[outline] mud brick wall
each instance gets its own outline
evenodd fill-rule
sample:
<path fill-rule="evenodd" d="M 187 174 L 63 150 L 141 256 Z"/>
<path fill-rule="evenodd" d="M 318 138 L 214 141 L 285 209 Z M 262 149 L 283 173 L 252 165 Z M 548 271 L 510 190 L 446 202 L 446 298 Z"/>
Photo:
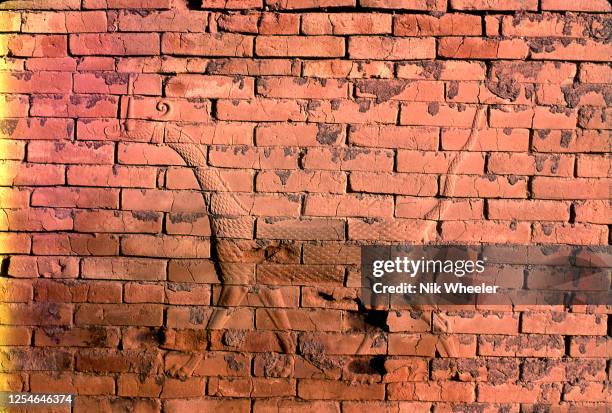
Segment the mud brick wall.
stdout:
<path fill-rule="evenodd" d="M 0 3 L 0 204 L 0 298 L 0 391 L 78 393 L 74 412 L 474 412 L 604 412 L 611 397 L 610 308 L 598 306 L 373 311 L 359 302 L 359 244 L 428 242 L 609 245 L 611 222 L 611 5 L 605 0 L 282 0 L 11 0 Z"/>

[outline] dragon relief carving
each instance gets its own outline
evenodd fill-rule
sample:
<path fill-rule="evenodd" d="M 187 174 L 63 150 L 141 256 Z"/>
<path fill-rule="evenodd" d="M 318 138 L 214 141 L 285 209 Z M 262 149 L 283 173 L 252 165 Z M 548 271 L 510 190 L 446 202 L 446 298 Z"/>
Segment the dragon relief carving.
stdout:
<path fill-rule="evenodd" d="M 258 295 L 275 327 L 280 330 L 291 330 L 291 325 L 286 313 L 269 310 L 273 308 L 284 308 L 285 303 L 280 289 L 270 288 L 263 289 L 257 288 L 251 277 L 245 277 L 242 272 L 232 265 L 237 263 L 223 260 L 223 256 L 217 252 L 217 241 L 224 238 L 232 240 L 232 234 L 253 234 L 252 221 L 244 218 L 249 216 L 249 210 L 235 194 L 221 176 L 218 170 L 206 166 L 206 145 L 198 142 L 179 125 L 167 121 L 173 113 L 172 103 L 162 98 L 155 103 L 156 115 L 146 117 L 146 123 L 140 122 L 133 117 L 133 81 L 130 77 L 128 95 L 122 96 L 119 123 L 104 130 L 108 135 L 119 139 L 124 137 L 129 140 L 162 142 L 176 152 L 193 171 L 201 190 L 211 225 L 211 244 L 212 256 L 218 276 L 222 284 L 220 296 L 207 324 L 207 329 L 222 329 L 233 314 L 234 309 L 242 304 L 247 294 L 252 291 Z M 469 151 L 474 147 L 480 129 L 484 127 L 483 121 L 487 102 L 477 105 L 468 139 L 449 165 L 443 193 L 448 197 L 452 197 L 456 181 L 455 172 L 465 156 L 465 151 Z M 455 342 L 447 339 L 444 335 L 451 332 L 448 325 L 440 322 L 440 318 L 434 317 L 434 327 L 440 334 L 437 348 L 439 353 L 451 357 L 458 354 Z M 425 214 L 428 224 L 425 228 L 421 228 L 423 241 L 430 242 L 427 236 L 439 219 L 442 220 L 451 204 L 440 201 Z M 213 211 L 207 199 L 206 192 L 218 191 L 226 194 Z M 374 332 L 367 331 L 355 354 L 366 354 L 371 343 L 370 337 Z M 290 348 L 282 348 L 286 352 L 292 352 Z"/>

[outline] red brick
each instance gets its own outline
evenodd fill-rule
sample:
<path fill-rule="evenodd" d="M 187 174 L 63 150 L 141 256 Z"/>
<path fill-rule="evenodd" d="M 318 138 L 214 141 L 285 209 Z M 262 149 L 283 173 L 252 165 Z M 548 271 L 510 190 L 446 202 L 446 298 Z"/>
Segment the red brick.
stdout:
<path fill-rule="evenodd" d="M 436 238 L 435 226 L 429 221 L 406 219 L 401 219 L 375 218 L 372 221 L 356 219 L 349 219 L 348 224 L 349 234 L 349 239 L 354 240 L 381 241 L 391 241 L 396 240 L 400 241 L 421 242 L 426 242 Z"/>
<path fill-rule="evenodd" d="M 609 190 L 612 183 L 609 179 L 581 178 L 575 178 L 535 177 L 532 184 L 533 198 L 550 199 L 607 199 L 609 196 Z"/>
<path fill-rule="evenodd" d="M 612 206 L 609 201 L 599 200 L 589 200 L 581 202 L 575 203 L 575 218 L 576 222 L 585 222 L 597 224 L 612 224 Z"/>
<path fill-rule="evenodd" d="M 138 8 L 147 9 L 166 9 L 170 8 L 170 0 L 83 0 L 83 7 L 86 8 L 118 9 L 131 8 L 140 9 Z"/>
<path fill-rule="evenodd" d="M 441 132 L 441 145 L 444 150 L 455 150 L 488 151 L 497 152 L 495 151 L 516 152 L 527 151 L 529 147 L 529 131 L 525 129 L 489 129 L 479 130 L 474 140 L 471 148 L 466 147 L 471 130 L 470 129 L 448 128 L 443 128 Z"/>
<path fill-rule="evenodd" d="M 350 216 L 360 216 L 364 217 L 383 216 L 393 216 L 393 201 L 391 197 L 383 197 L 363 195 L 356 195 L 350 194 L 333 196 L 335 195 L 310 194 L 306 197 L 304 205 L 304 214 L 314 216 L 335 216 L 339 217 Z"/>
<path fill-rule="evenodd" d="M 58 209 L 38 208 L 24 208 L 19 210 L 15 210 L 5 211 L 5 215 L 7 223 L 7 229 L 13 231 L 50 231 L 73 230 L 73 218 L 70 211 Z"/>
<path fill-rule="evenodd" d="M 90 375 L 63 373 L 53 377 L 45 373 L 35 373 L 30 376 L 30 390 L 39 393 L 64 393 L 84 395 L 110 395 L 114 394 L 115 385 L 113 377 L 101 377 Z"/>
<path fill-rule="evenodd" d="M 430 127 L 408 126 L 409 127 L 395 126 L 357 125 L 351 125 L 349 133 L 349 142 L 354 145 L 369 147 L 398 148 L 421 150 L 436 150 L 438 147 L 438 142 L 439 128 Z"/>
<path fill-rule="evenodd" d="M 191 10 L 187 13 L 177 10 L 159 11 L 155 11 L 145 15 L 142 15 L 135 11 L 127 10 L 122 10 L 118 16 L 118 26 L 121 31 L 137 32 L 141 31 L 178 32 L 202 32 L 207 28 L 209 13 L 195 10 Z"/>
<path fill-rule="evenodd" d="M 463 242 L 507 243 L 520 244 L 524 244 L 528 243 L 531 237 L 531 230 L 529 222 L 510 223 L 506 221 L 450 221 L 442 223 L 442 238 L 444 241 Z"/>
<path fill-rule="evenodd" d="M 247 167 L 253 169 L 297 169 L 298 161 L 298 152 L 293 148 L 286 148 L 274 147 L 266 148 L 258 147 L 258 148 L 243 146 L 212 146 L 209 151 L 209 162 L 212 166 L 231 168 Z"/>
<path fill-rule="evenodd" d="M 65 166 L 49 164 L 43 164 L 23 163 L 12 161 L 0 161 L 0 168 L 3 172 L 0 176 L 0 185 L 7 186 L 18 185 L 38 186 L 53 185 L 63 185 L 65 182 Z"/>
<path fill-rule="evenodd" d="M 26 327 L 1 326 L 0 331 L 2 334 L 2 340 L 0 340 L 3 346 L 26 346 L 31 344 L 32 340 L 32 333 L 30 329 Z"/>
<path fill-rule="evenodd" d="M 610 345 L 610 338 L 603 336 L 577 336 L 575 337 L 571 337 L 570 342 L 570 356 L 580 358 L 609 358 L 612 354 L 612 348 Z"/>
<path fill-rule="evenodd" d="M 290 171 L 282 171 L 261 171 L 256 178 L 256 187 L 258 191 L 267 192 L 300 192 L 304 191 L 308 192 L 337 193 L 341 193 L 345 191 L 347 179 L 345 174 L 341 172 L 331 171 L 310 171 L 306 170 Z"/>
<path fill-rule="evenodd" d="M 302 14 L 302 30 L 304 34 L 313 35 L 335 34 L 335 35 L 358 34 L 386 34 L 391 33 L 392 16 L 387 14 L 363 13 L 336 13 L 332 14 L 314 13 Z"/>
<path fill-rule="evenodd" d="M 154 326 L 161 326 L 163 319 L 163 310 L 161 305 L 147 304 L 79 304 L 75 311 L 75 322 L 77 325 L 82 324 L 89 324 L 118 326 L 123 325 Z"/>
<path fill-rule="evenodd" d="M 217 104 L 217 114 L 218 118 L 223 120 L 244 121 L 305 121 L 307 116 L 302 106 L 299 101 L 287 100 L 263 99 L 256 99 L 254 100 L 219 100 Z"/>
<path fill-rule="evenodd" d="M 70 52 L 76 55 L 157 55 L 160 51 L 160 39 L 158 34 L 120 33 L 99 33 L 95 34 L 78 34 L 70 35 Z"/>
<path fill-rule="evenodd" d="M 474 59 L 525 59 L 529 51 L 529 47 L 525 41 L 521 39 L 505 39 L 501 40 L 470 37 L 445 37 L 440 40 L 438 47 L 438 54 L 443 57 L 459 59 L 463 58 Z"/>
<path fill-rule="evenodd" d="M 396 198 L 395 216 L 404 218 L 446 220 L 475 220 L 483 218 L 484 201 L 477 199 L 444 199 L 429 197 L 410 197 L 402 196 Z"/>
<path fill-rule="evenodd" d="M 444 86 L 443 82 L 431 81 L 410 81 L 398 79 L 383 80 L 373 79 L 368 79 L 356 82 L 357 92 L 357 96 L 362 97 L 372 97 L 377 99 L 377 102 L 383 102 L 387 100 L 422 101 L 440 101 L 444 100 Z"/>
<path fill-rule="evenodd" d="M 266 0 L 266 4 L 276 9 L 307 9 L 316 8 L 339 7 L 349 7 L 357 5 L 355 0 Z"/>
<path fill-rule="evenodd" d="M 606 315 L 550 312 L 544 313 L 523 313 L 521 331 L 527 333 L 553 334 L 574 335 L 606 335 Z"/>
<path fill-rule="evenodd" d="M 67 175 L 68 185 L 85 186 L 118 187 L 154 188 L 156 184 L 157 169 L 153 168 L 130 167 L 114 165 L 112 166 L 84 166 L 76 165 L 68 168 Z"/>
<path fill-rule="evenodd" d="M 519 313 L 494 313 L 484 315 L 478 312 L 467 312 L 460 314 L 450 312 L 444 313 L 434 314 L 434 318 L 437 318 L 450 331 L 454 333 L 483 334 L 500 334 L 513 335 L 519 333 Z"/>
<path fill-rule="evenodd" d="M 55 12 L 40 12 L 24 14 L 22 32 L 39 33 L 71 33 L 94 32 L 102 32 L 107 30 L 107 19 L 106 14 L 102 11 L 83 11 L 79 12 L 69 12 L 65 13 Z"/>
<path fill-rule="evenodd" d="M 314 122 L 337 123 L 384 123 L 391 124 L 396 122 L 397 116 L 398 106 L 396 102 L 378 102 L 367 99 L 360 99 L 355 101 L 343 99 L 334 99 L 329 101 L 311 101 L 307 107 L 308 120 Z"/>
<path fill-rule="evenodd" d="M 86 142 L 67 143 L 61 142 L 38 141 L 29 143 L 27 159 L 31 162 L 44 163 L 49 162 L 68 163 L 91 164 L 112 164 L 114 160 L 114 144 Z"/>
<path fill-rule="evenodd" d="M 564 400 L 573 401 L 600 402 L 608 402 L 612 395 L 608 385 L 604 383 L 586 383 L 582 386 L 578 385 L 566 384 L 564 387 L 563 396 Z"/>
<path fill-rule="evenodd" d="M 533 19 L 526 18 L 520 19 L 514 19 L 509 16 L 504 16 L 502 24 L 502 28 L 504 36 L 513 37 L 545 37 L 549 36 L 560 37 L 582 37 L 585 30 L 587 30 L 588 23 L 581 19 L 577 19 L 567 29 L 563 29 L 566 22 L 566 16 L 550 14 L 545 14 L 541 20 L 537 21 Z"/>
<path fill-rule="evenodd" d="M 196 212 L 205 210 L 206 206 L 203 198 L 200 192 L 184 191 L 158 190 L 152 189 L 146 190 L 142 189 L 124 189 L 121 198 L 121 205 L 124 210 L 131 210 L 148 211 L 153 210 L 171 212 Z"/>
<path fill-rule="evenodd" d="M 301 220 L 291 219 L 269 219 L 261 220 L 257 220 L 257 227 L 256 232 L 258 237 L 270 239 L 285 239 L 308 240 L 339 240 L 344 238 L 344 222 L 340 220 L 308 219 Z"/>
<path fill-rule="evenodd" d="M 455 159 L 459 159 L 457 167 L 453 172 L 463 174 L 480 174 L 484 172 L 485 158 L 483 153 L 471 153 L 461 154 L 458 152 L 443 152 L 415 151 L 399 150 L 397 156 L 397 172 L 425 173 L 445 173 L 449 171 L 452 162 L 457 162 Z"/>
<path fill-rule="evenodd" d="M 450 0 L 450 7 L 454 9 L 469 10 L 527 10 L 536 11 L 538 8 L 538 0 Z"/>
<path fill-rule="evenodd" d="M 311 148 L 302 159 L 304 167 L 308 169 L 339 170 L 376 171 L 391 171 L 393 168 L 394 155 L 391 151 L 356 148 L 347 148 L 342 150 L 335 148 Z"/>
<path fill-rule="evenodd" d="M 118 254 L 119 242 L 117 236 L 108 234 L 71 234 L 67 233 L 61 234 L 56 233 L 54 234 L 37 234 L 32 237 L 32 252 L 37 255 L 109 255 Z M 40 274 L 63 274 L 57 267 L 61 267 L 66 266 L 70 268 L 68 273 L 73 278 L 72 274 L 75 270 L 73 268 L 70 260 L 66 261 L 61 259 L 56 260 L 51 259 L 44 261 L 44 269 Z"/>
<path fill-rule="evenodd" d="M 133 97 L 133 108 L 129 115 L 131 119 L 137 119 L 156 120 L 160 118 L 170 121 L 208 121 L 210 114 L 210 105 L 207 100 L 196 98 L 187 100 L 183 99 L 173 98 L 165 99 L 161 101 L 164 110 L 160 110 L 160 100 L 152 97 L 140 97 Z M 122 96 L 121 107 L 127 118 L 128 112 L 123 108 L 127 108 L 126 96 Z"/>
<path fill-rule="evenodd" d="M 362 78 L 374 76 L 382 78 L 389 78 L 393 77 L 393 66 L 392 62 L 376 61 L 364 61 L 359 64 L 348 60 L 330 59 L 326 60 L 317 60 L 305 61 L 302 63 L 303 67 L 303 75 L 324 78 L 342 77 L 351 78 Z"/>
<path fill-rule="evenodd" d="M 561 387 L 557 385 L 550 388 L 541 384 L 534 384 L 530 383 L 530 385 L 505 383 L 496 385 L 483 383 L 478 386 L 478 401 L 483 402 L 506 403 L 533 403 L 546 402 L 551 404 L 560 402 Z"/>
<path fill-rule="evenodd" d="M 89 95 L 73 95 L 69 96 L 49 95 L 35 95 L 32 100 L 31 114 L 35 116 L 53 116 L 98 117 L 111 116 L 117 112 L 117 106 L 118 102 L 117 98 L 113 96 Z"/>
<path fill-rule="evenodd" d="M 435 176 L 414 174 L 394 174 L 358 172 L 353 172 L 350 176 L 350 183 L 351 189 L 358 191 L 374 193 L 386 193 L 408 195 L 417 195 L 421 196 L 434 195 L 437 193 L 437 180 Z"/>
<path fill-rule="evenodd" d="M 168 303 L 178 305 L 206 305 L 210 302 L 211 288 L 207 285 L 202 285 L 182 283 L 168 283 L 165 287 L 165 296 Z"/>
<path fill-rule="evenodd" d="M 612 175 L 612 157 L 604 155 L 582 155 L 577 158 L 577 175 L 580 177 L 600 177 L 604 178 Z"/>
<path fill-rule="evenodd" d="M 218 76 L 206 76 L 191 74 L 186 74 L 173 77 L 166 83 L 165 91 L 167 96 L 185 97 L 188 98 L 194 97 L 201 98 L 223 98 L 242 99 L 253 98 L 254 88 L 254 83 L 253 78 L 242 78 Z"/>
<path fill-rule="evenodd" d="M 482 33 L 482 25 L 480 16 L 464 14 L 445 14 L 439 17 L 431 16 L 423 14 L 406 14 L 395 16 L 394 27 L 394 35 L 399 36 L 456 36 L 460 35 L 471 36 L 480 36 Z"/>
<path fill-rule="evenodd" d="M 440 104 L 436 102 L 425 103 L 421 102 L 414 102 L 402 105 L 400 115 L 400 124 L 405 125 L 445 126 L 454 127 L 471 127 L 476 113 L 476 107 L 471 105 L 455 104 Z"/>
<path fill-rule="evenodd" d="M 532 143 L 532 147 L 535 151 L 542 152 L 607 152 L 607 149 L 612 142 L 612 137 L 604 131 L 596 131 L 586 130 L 578 131 L 544 130 L 536 132 Z"/>
<path fill-rule="evenodd" d="M 602 225 L 584 224 L 577 223 L 573 224 L 561 223 L 542 223 L 534 226 L 533 237 L 533 241 L 540 243 L 559 243 L 581 245 L 585 245 L 592 244 L 596 245 L 605 243 L 608 238 L 608 233 L 607 226 Z"/>
<path fill-rule="evenodd" d="M 136 374 L 120 374 L 117 379 L 117 394 L 121 396 L 134 397 L 159 397 L 162 389 L 162 386 L 159 379 L 155 377 L 147 377 L 142 381 Z"/>
<path fill-rule="evenodd" d="M 149 259 L 116 257 L 108 258 L 103 258 L 85 258 L 82 262 L 82 276 L 85 278 L 108 279 L 135 280 L 163 280 L 166 276 L 166 261 Z"/>
<path fill-rule="evenodd" d="M 315 37 L 301 36 L 258 36 L 255 42 L 255 53 L 259 56 L 282 56 L 311 57 L 339 57 L 344 56 L 344 40 L 338 37 L 324 36 Z"/>
<path fill-rule="evenodd" d="M 257 146 L 315 146 L 337 144 L 345 141 L 345 129 L 341 125 L 327 124 L 299 124 L 295 123 L 287 124 L 263 123 L 258 125 L 255 131 L 256 135 L 255 139 Z"/>
<path fill-rule="evenodd" d="M 410 10 L 433 11 L 443 12 L 447 10 L 447 4 L 446 0 L 436 0 L 427 2 L 422 0 L 363 0 L 360 4 L 361 6 L 366 7 L 388 9 L 401 9 Z"/>
<path fill-rule="evenodd" d="M 254 413 L 278 413 L 288 411 L 298 413 L 318 412 L 319 413 L 338 413 L 340 409 L 338 402 L 332 401 L 325 401 L 311 400 L 313 401 L 299 400 L 273 399 L 268 400 L 256 399 L 252 408 Z"/>
<path fill-rule="evenodd" d="M 299 216 L 300 206 L 301 206 L 300 197 L 293 197 L 288 195 L 278 194 L 238 194 L 234 195 L 218 194 L 213 194 L 211 200 L 211 212 L 219 214 L 223 212 L 223 202 L 230 202 L 230 197 L 236 199 L 245 208 L 234 213 L 241 215 L 247 214 L 253 216 Z"/>
<path fill-rule="evenodd" d="M 22 20 L 20 12 L 5 11 L 1 11 L 0 14 L 0 19 L 3 23 L 0 23 L 0 32 L 16 32 L 20 31 Z"/>
<path fill-rule="evenodd" d="M 253 9 L 262 8 L 262 0 L 230 0 L 226 1 L 218 0 L 208 0 L 201 2 L 202 7 L 208 9 L 221 9 L 238 10 L 247 9 L 245 10 Z"/>
<path fill-rule="evenodd" d="M 581 83 L 606 83 L 608 79 L 612 76 L 612 68 L 605 64 L 582 63 L 580 67 L 579 78 Z"/>
<path fill-rule="evenodd" d="M 572 177 L 574 170 L 574 157 L 567 155 L 536 155 L 534 156 L 522 153 L 501 153 L 495 153 L 490 155 L 488 161 L 488 172 L 496 174 L 536 175 L 546 175 Z"/>
<path fill-rule="evenodd" d="M 268 97 L 285 98 L 348 98 L 348 83 L 340 80 L 331 80 L 307 78 L 271 77 L 266 77 L 257 80 L 258 94 Z"/>
<path fill-rule="evenodd" d="M 162 52 L 165 54 L 190 55 L 215 56 L 252 56 L 253 44 L 253 37 L 239 35 L 228 33 L 164 33 L 162 37 Z"/>
<path fill-rule="evenodd" d="M 217 22 L 219 29 L 225 32 L 245 33 L 258 34 L 258 26 L 259 14 L 255 13 L 250 13 L 248 14 L 220 14 L 218 17 Z"/>
<path fill-rule="evenodd" d="M 74 73 L 74 91 L 77 93 L 89 93 L 112 94 L 126 94 L 128 90 L 128 75 L 114 72 L 89 72 L 85 73 Z"/>
<path fill-rule="evenodd" d="M 485 80 L 485 67 L 482 62 L 466 61 L 440 61 L 429 60 L 422 62 L 402 62 L 398 64 L 397 78 L 416 79 L 454 80 L 458 81 Z"/>
<path fill-rule="evenodd" d="M 221 411 L 231 413 L 238 413 L 250 409 L 250 401 L 247 399 L 230 399 L 196 398 L 190 398 L 188 399 L 171 399 L 164 402 L 164 410 L 170 413 L 180 413 L 190 409 L 195 409 L 199 411 Z"/>
<path fill-rule="evenodd" d="M 611 45 L 591 40 L 584 40 L 579 43 L 573 38 L 567 45 L 559 40 L 552 40 L 551 45 L 547 42 L 543 46 L 538 43 L 537 39 L 531 41 L 531 46 L 532 50 L 531 55 L 533 59 L 554 60 L 571 60 L 608 61 L 612 51 Z"/>
<path fill-rule="evenodd" d="M 534 120 L 534 109 L 527 106 L 511 105 L 498 105 L 489 107 L 489 126 L 495 128 L 532 128 Z"/>
<path fill-rule="evenodd" d="M 443 357 L 474 357 L 476 354 L 476 340 L 474 335 L 438 335 L 424 333 L 422 334 L 398 334 L 389 335 L 389 354 L 396 355 L 403 355 L 433 357 L 438 352 Z"/>
<path fill-rule="evenodd" d="M 448 381 L 442 381 L 431 383 L 391 383 L 388 387 L 389 395 L 389 399 L 394 400 L 409 400 L 432 401 L 471 402 L 475 401 L 476 397 L 475 385 L 472 383 L 464 383 Z"/>
<path fill-rule="evenodd" d="M 165 295 L 164 294 L 164 287 L 161 285 L 137 283 L 127 283 L 124 287 L 124 301 L 127 303 L 160 303 L 164 302 Z"/>
<path fill-rule="evenodd" d="M 43 318 L 46 324 L 52 326 L 69 326 L 72 322 L 72 316 L 73 308 L 72 304 L 68 304 L 53 302 L 44 302 L 40 303 L 30 303 L 26 304 L 20 303 L 10 303 L 4 304 L 6 313 L 11 314 L 12 319 L 8 322 L 12 325 L 36 325 Z M 53 317 L 49 317 L 48 314 L 53 314 Z"/>
<path fill-rule="evenodd" d="M 378 383 L 357 385 L 344 382 L 336 381 L 306 380 L 300 380 L 298 384 L 298 396 L 305 399 L 335 399 L 339 398 L 343 400 L 359 400 L 380 399 L 384 397 L 385 390 L 383 384 Z"/>
<path fill-rule="evenodd" d="M 366 37 L 353 37 L 349 38 L 348 49 L 349 56 L 354 59 L 398 60 L 430 59 L 435 57 L 435 40 L 432 38 L 394 38 L 374 36 Z"/>
<path fill-rule="evenodd" d="M 554 335 L 521 334 L 513 336 L 491 335 L 479 335 L 479 348 L 478 353 L 482 356 L 505 357 L 562 357 L 565 353 L 565 344 L 562 336 Z"/>
<path fill-rule="evenodd" d="M 162 225 L 162 214 L 154 212 L 143 212 L 133 211 L 129 212 L 119 211 L 95 210 L 90 210 L 86 211 L 78 211 L 75 215 L 75 230 L 79 232 L 115 232 L 122 233 L 135 232 L 156 233 L 161 231 Z"/>
<path fill-rule="evenodd" d="M 579 0 L 569 3 L 562 0 L 542 0 L 542 10 L 569 11 L 599 12 L 609 12 L 612 10 L 612 6 L 605 0 Z"/>
<path fill-rule="evenodd" d="M 6 113 L 5 117 L 16 117 L 23 118 L 27 117 L 30 106 L 29 102 L 26 96 L 14 95 L 5 95 L 0 98 L 2 103 L 5 108 Z M 8 135 L 14 124 L 25 123 L 26 119 L 4 119 L 2 123 L 5 127 L 2 131 L 2 135 Z"/>
<path fill-rule="evenodd" d="M 210 241 L 195 237 L 171 236 L 135 235 L 130 235 L 123 238 L 121 244 L 122 250 L 125 255 L 132 255 L 150 257 L 194 258 L 209 258 L 210 254 Z"/>
<path fill-rule="evenodd" d="M 258 32 L 263 35 L 270 34 L 299 34 L 300 16 L 297 14 L 273 13 L 263 13 L 260 17 Z"/>
<path fill-rule="evenodd" d="M 32 191 L 26 189 L 16 188 L 0 187 L 0 197 L 3 201 L 2 206 L 4 208 L 27 208 L 30 203 L 30 199 Z"/>
<path fill-rule="evenodd" d="M 22 71 L 7 73 L 5 81 L 0 85 L 0 92 L 7 93 L 65 93 L 72 91 L 72 77 L 71 73 L 50 71 L 46 72 L 39 72 Z"/>
<path fill-rule="evenodd" d="M 568 221 L 570 212 L 569 202 L 550 201 L 542 200 L 492 200 L 488 200 L 488 218 L 496 220 L 510 220 L 514 219 L 518 220 L 541 221 Z"/>
<path fill-rule="evenodd" d="M 0 34 L 0 40 L 1 42 L 0 49 L 3 55 L 9 54 L 16 57 L 64 57 L 67 53 L 67 38 L 63 35 L 29 35 L 25 34 L 21 35 L 13 34 L 8 35 L 4 34 Z"/>

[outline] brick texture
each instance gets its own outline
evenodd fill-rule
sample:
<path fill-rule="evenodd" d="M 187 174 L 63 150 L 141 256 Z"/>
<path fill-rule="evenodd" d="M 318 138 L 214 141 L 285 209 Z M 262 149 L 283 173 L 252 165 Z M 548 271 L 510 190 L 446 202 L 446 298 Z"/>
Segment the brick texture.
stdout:
<path fill-rule="evenodd" d="M 612 9 L 606 0 L 11 0 L 0 2 L 0 337 L 1 391 L 77 393 L 73 412 L 214 412 L 605 412 L 612 398 L 610 307 L 511 307 L 386 311 L 365 308 L 359 300 L 359 244 L 425 242 L 610 245 L 612 172 L 611 106 Z"/>

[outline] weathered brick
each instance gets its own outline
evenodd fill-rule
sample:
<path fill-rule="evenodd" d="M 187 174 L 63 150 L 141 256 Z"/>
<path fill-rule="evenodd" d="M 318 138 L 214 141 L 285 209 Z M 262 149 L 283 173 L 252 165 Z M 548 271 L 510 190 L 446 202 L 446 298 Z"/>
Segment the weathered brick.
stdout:
<path fill-rule="evenodd" d="M 70 40 L 69 45 L 71 53 L 78 55 L 156 55 L 160 53 L 160 38 L 158 34 L 116 33 L 106 33 L 98 34 L 78 34 L 70 35 Z"/>
<path fill-rule="evenodd" d="M 482 24 L 479 16 L 464 14 L 445 14 L 439 17 L 420 14 L 395 15 L 394 26 L 394 34 L 398 36 L 455 36 L 459 35 L 470 36 L 480 36 L 482 33 Z"/>
<path fill-rule="evenodd" d="M 161 50 L 164 54 L 215 56 L 252 56 L 253 44 L 253 38 L 251 37 L 228 33 L 164 33 L 162 37 Z"/>
<path fill-rule="evenodd" d="M 431 59 L 435 57 L 435 42 L 434 38 L 394 38 L 374 36 L 360 37 L 350 37 L 348 45 L 348 52 L 350 57 L 356 59 L 397 60 Z"/>

